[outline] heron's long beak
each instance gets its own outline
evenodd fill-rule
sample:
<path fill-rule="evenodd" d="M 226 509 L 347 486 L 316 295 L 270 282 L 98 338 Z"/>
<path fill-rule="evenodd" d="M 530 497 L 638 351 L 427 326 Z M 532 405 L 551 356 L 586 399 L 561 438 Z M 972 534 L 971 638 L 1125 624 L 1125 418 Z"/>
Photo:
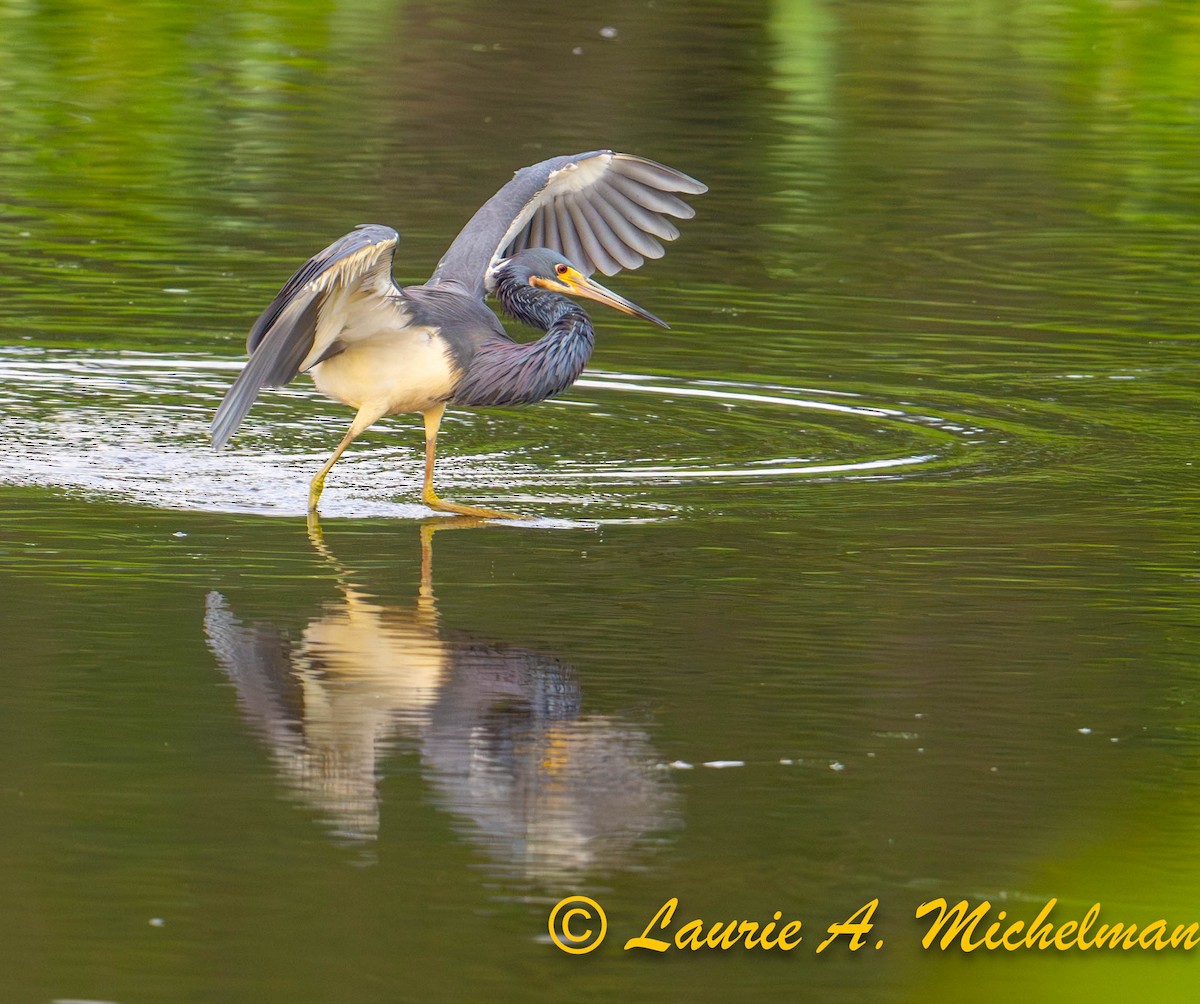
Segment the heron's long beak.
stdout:
<path fill-rule="evenodd" d="M 669 325 L 658 317 L 608 289 L 599 283 L 585 276 L 573 268 L 556 278 L 566 287 L 566 292 L 581 297 L 593 299 L 625 313 L 645 319 L 665 329 L 669 329 Z"/>

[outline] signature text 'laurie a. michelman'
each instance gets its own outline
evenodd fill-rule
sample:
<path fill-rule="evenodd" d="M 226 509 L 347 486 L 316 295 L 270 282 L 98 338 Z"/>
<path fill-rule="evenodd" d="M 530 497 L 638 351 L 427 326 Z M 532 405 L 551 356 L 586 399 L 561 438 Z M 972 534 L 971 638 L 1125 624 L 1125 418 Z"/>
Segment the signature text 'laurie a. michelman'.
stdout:
<path fill-rule="evenodd" d="M 951 904 L 943 897 L 924 902 L 915 911 L 915 920 L 928 922 L 920 942 L 922 948 L 944 951 L 958 949 L 966 954 L 981 949 L 988 951 L 1054 950 L 1063 951 L 1120 950 L 1162 951 L 1168 949 L 1190 950 L 1200 943 L 1200 922 L 1171 925 L 1162 918 L 1142 924 L 1101 920 L 1102 905 L 1095 903 L 1081 916 L 1065 919 L 1054 915 L 1058 899 L 1049 899 L 1031 918 L 1019 919 L 1003 909 L 993 911 L 993 904 L 986 900 L 973 905 L 965 899 Z M 658 909 L 640 935 L 626 940 L 625 951 L 712 950 L 736 949 L 792 951 L 804 941 L 802 920 L 793 918 L 785 920 L 783 911 L 775 911 L 770 921 L 723 919 L 710 921 L 699 918 L 676 921 L 679 899 L 671 898 Z M 843 938 L 847 948 L 855 952 L 869 944 L 876 950 L 883 948 L 883 939 L 868 939 L 875 925 L 873 919 L 880 900 L 874 899 L 839 921 L 829 925 L 814 952 L 820 953 Z"/>

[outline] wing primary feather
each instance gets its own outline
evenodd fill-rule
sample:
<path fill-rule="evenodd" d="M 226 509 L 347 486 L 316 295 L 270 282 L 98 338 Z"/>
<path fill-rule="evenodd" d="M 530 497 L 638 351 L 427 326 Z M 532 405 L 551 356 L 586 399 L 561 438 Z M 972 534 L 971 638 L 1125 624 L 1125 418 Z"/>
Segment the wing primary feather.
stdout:
<path fill-rule="evenodd" d="M 614 154 L 612 161 L 613 170 L 623 175 L 662 191 L 692 194 L 702 194 L 709 189 L 706 185 L 683 173 L 656 162 L 623 154 Z"/>
<path fill-rule="evenodd" d="M 584 251 L 575 227 L 574 221 L 570 214 L 565 196 L 556 199 L 554 205 L 562 253 L 576 265 L 589 271 L 594 271 L 584 259 Z"/>
<path fill-rule="evenodd" d="M 582 209 L 587 217 L 593 232 L 618 267 L 633 268 L 643 263 L 641 257 L 634 254 L 621 239 L 606 219 L 601 208 L 602 200 L 596 200 L 582 203 Z M 631 264 L 636 257 L 637 264 Z"/>
<path fill-rule="evenodd" d="M 240 425 L 263 388 L 283 386 L 297 374 L 300 365 L 311 346 L 311 340 L 274 339 L 269 336 L 251 358 L 225 396 L 217 410 L 210 428 L 214 449 L 221 449 Z M 296 327 L 315 324 L 318 303 L 314 299 L 304 306 L 296 320 Z"/>
<path fill-rule="evenodd" d="M 562 251 L 558 230 L 557 220 L 553 210 L 553 204 L 543 206 L 539 213 L 543 221 L 544 231 L 542 246 L 558 251 Z"/>
<path fill-rule="evenodd" d="M 568 205 L 585 250 L 594 266 L 608 277 L 621 270 L 622 264 L 612 256 L 605 245 L 604 237 L 606 233 L 612 241 L 617 240 L 601 216 L 586 200 L 572 199 Z"/>
<path fill-rule="evenodd" d="M 545 227 L 543 217 L 543 213 L 540 211 L 534 214 L 527 231 L 528 235 L 527 247 L 543 247 L 545 239 Z"/>
<path fill-rule="evenodd" d="M 624 243 L 635 251 L 654 257 L 661 256 L 661 246 L 651 234 L 669 233 L 665 218 L 654 216 L 628 200 L 614 189 L 605 188 L 601 193 L 602 197 L 594 201 L 595 206 L 615 233 Z"/>
<path fill-rule="evenodd" d="M 472 216 L 442 257 L 427 285 L 452 284 L 481 297 L 491 288 L 493 269 L 499 259 L 532 247 L 546 247 L 579 259 L 575 264 L 601 268 L 608 275 L 612 267 L 635 267 L 647 257 L 664 253 L 658 241 L 673 240 L 679 232 L 667 217 L 686 219 L 694 215 L 692 208 L 674 193 L 699 194 L 708 189 L 699 181 L 664 165 L 632 155 L 600 150 L 552 158 L 522 169 Z M 593 222 L 592 208 L 602 214 L 608 226 L 599 229 Z M 598 256 L 597 247 L 607 254 L 607 260 Z"/>
<path fill-rule="evenodd" d="M 635 202 L 614 186 L 606 183 L 600 187 L 604 197 L 616 211 L 618 215 L 639 230 L 665 240 L 672 240 L 674 229 L 662 215 L 654 213 Z"/>
<path fill-rule="evenodd" d="M 683 219 L 691 219 L 695 214 L 695 210 L 676 196 L 650 188 L 622 175 L 614 173 L 605 179 L 608 184 L 620 190 L 628 197 L 650 211 Z"/>

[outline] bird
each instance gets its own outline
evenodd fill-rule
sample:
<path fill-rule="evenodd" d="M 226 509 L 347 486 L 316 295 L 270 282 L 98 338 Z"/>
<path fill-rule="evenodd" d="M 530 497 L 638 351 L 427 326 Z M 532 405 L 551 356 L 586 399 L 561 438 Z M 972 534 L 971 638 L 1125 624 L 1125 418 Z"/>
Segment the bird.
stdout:
<path fill-rule="evenodd" d="M 588 713 L 578 672 L 554 654 L 443 624 L 434 590 L 434 534 L 488 525 L 483 519 L 432 516 L 419 522 L 420 572 L 415 595 L 406 601 L 379 597 L 360 570 L 337 557 L 319 524 L 310 527 L 310 540 L 335 589 L 307 617 L 296 608 L 285 623 L 239 617 L 229 599 L 214 588 L 205 599 L 204 632 L 215 661 L 233 683 L 244 720 L 266 744 L 280 779 L 299 802 L 313 808 L 339 844 L 366 849 L 380 834 L 388 764 L 403 747 L 414 752 L 432 804 L 456 817 L 463 837 L 478 843 L 503 876 L 567 881 L 582 868 L 635 866 L 651 834 L 668 829 L 677 821 L 677 798 L 643 727 L 618 715 Z"/>
<path fill-rule="evenodd" d="M 571 296 L 590 299 L 666 328 L 666 322 L 590 278 L 598 270 L 607 277 L 663 255 L 662 241 L 674 240 L 680 233 L 670 218 L 692 219 L 695 210 L 679 196 L 703 194 L 707 186 L 686 174 L 643 157 L 605 150 L 551 158 L 521 169 L 480 208 L 457 235 L 425 283 L 400 287 L 391 275 L 399 234 L 388 225 L 362 224 L 312 257 L 291 277 L 251 327 L 247 340 L 249 359 L 220 403 L 210 426 L 213 448 L 225 447 L 263 388 L 285 386 L 301 373 L 309 372 L 318 391 L 356 410 L 348 431 L 310 483 L 307 512 L 314 519 L 327 476 L 348 446 L 369 427 L 387 415 L 421 413 L 425 432 L 424 504 L 436 511 L 488 519 L 526 519 L 514 513 L 442 499 L 433 486 L 438 432 L 446 406 L 485 407 L 533 404 L 563 392 L 579 378 L 594 349 L 595 333 L 589 315 Z M 485 299 L 491 293 L 504 313 L 543 332 L 538 339 L 519 343 L 508 334 Z"/>

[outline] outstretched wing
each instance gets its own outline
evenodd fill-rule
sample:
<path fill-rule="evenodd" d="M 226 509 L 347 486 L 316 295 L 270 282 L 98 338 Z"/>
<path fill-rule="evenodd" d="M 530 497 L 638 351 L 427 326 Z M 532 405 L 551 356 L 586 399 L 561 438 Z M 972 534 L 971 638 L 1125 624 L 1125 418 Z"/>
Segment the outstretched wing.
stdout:
<path fill-rule="evenodd" d="M 393 301 L 399 292 L 391 276 L 392 261 L 399 234 L 387 226 L 361 225 L 310 259 L 295 273 L 252 326 L 246 343 L 251 357 L 218 408 L 210 429 L 214 448 L 221 449 L 236 430 L 263 388 L 286 385 L 300 372 L 340 351 L 339 336 L 361 314 Z"/>
<path fill-rule="evenodd" d="M 696 195 L 708 190 L 704 184 L 676 170 L 640 157 L 605 150 L 550 159 L 523 169 L 479 209 L 450 246 L 430 280 L 430 284 L 455 283 L 480 298 L 491 288 L 490 272 L 498 261 L 527 247 L 546 247 L 564 254 L 587 275 L 597 270 L 610 276 L 623 269 L 633 269 L 664 253 L 660 240 L 674 240 L 679 232 L 669 218 L 690 219 L 695 211 L 674 193 Z"/>

